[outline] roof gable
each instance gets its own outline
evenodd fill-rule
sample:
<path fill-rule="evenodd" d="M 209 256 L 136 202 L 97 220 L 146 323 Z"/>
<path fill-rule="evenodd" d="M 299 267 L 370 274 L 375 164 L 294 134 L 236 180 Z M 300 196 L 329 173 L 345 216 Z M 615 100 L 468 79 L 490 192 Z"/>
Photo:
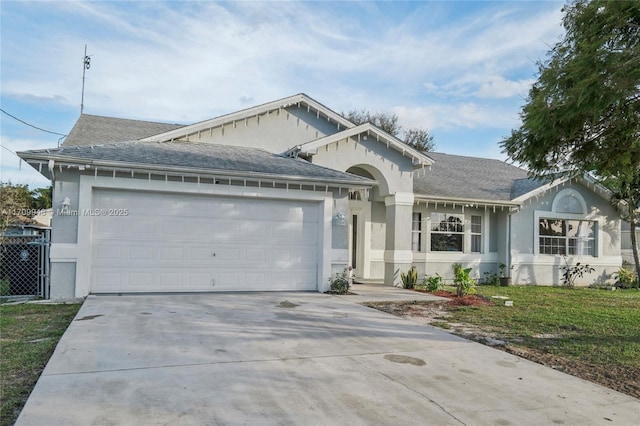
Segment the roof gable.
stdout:
<path fill-rule="evenodd" d="M 294 155 L 311 156 L 315 154 L 319 148 L 349 138 L 366 139 L 370 137 L 374 138 L 382 144 L 386 144 L 387 148 L 394 150 L 409 158 L 412 162 L 414 168 L 419 168 L 432 165 L 433 161 L 429 156 L 407 145 L 397 138 L 369 123 L 365 123 L 333 134 L 297 146 L 288 151 L 287 155 Z"/>
<path fill-rule="evenodd" d="M 306 107 L 308 111 L 315 111 L 318 117 L 326 117 L 327 120 L 336 123 L 338 130 L 340 127 L 349 128 L 356 126 L 339 114 L 311 98 L 303 93 L 232 113 L 200 122 L 163 133 L 150 136 L 144 139 L 150 141 L 169 141 L 183 138 L 187 138 L 191 135 L 195 135 L 230 124 L 247 120 L 247 119 L 283 109 L 293 105 Z"/>

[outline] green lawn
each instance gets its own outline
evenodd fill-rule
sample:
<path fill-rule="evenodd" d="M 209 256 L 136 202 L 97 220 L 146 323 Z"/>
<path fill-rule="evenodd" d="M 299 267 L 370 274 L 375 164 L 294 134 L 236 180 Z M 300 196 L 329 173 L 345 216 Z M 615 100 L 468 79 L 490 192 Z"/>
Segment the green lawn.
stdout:
<path fill-rule="evenodd" d="M 489 297 L 497 295 L 506 296 L 513 301 L 514 307 L 505 307 L 500 300 L 496 306 L 462 307 L 451 310 L 452 316 L 446 318 L 447 322 L 476 324 L 483 329 L 495 332 L 510 343 L 540 350 L 549 353 L 593 364 L 640 368 L 640 290 L 625 290 L 611 291 L 581 288 L 571 289 L 554 287 L 530 286 L 499 287 L 478 286 L 478 294 Z"/>
<path fill-rule="evenodd" d="M 60 338 L 79 309 L 81 304 L 73 304 L 49 305 L 44 304 L 22 304 L 18 305 L 0 305 L 0 426 L 6 426 L 13 425 L 36 382 Z"/>

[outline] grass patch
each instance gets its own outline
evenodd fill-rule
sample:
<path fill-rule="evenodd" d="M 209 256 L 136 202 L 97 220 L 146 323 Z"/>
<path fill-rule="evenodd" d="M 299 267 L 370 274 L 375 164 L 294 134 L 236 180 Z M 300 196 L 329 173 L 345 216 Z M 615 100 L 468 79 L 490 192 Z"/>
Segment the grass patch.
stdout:
<path fill-rule="evenodd" d="M 506 296 L 515 303 L 513 307 L 506 307 L 500 304 L 494 306 L 460 307 L 452 310 L 448 322 L 473 324 L 492 332 L 511 342 L 544 352 L 592 364 L 640 368 L 640 292 L 636 290 L 610 291 L 591 289 L 573 289 L 550 287 L 486 287 L 478 287 L 479 294 L 489 297 L 497 295 Z"/>
<path fill-rule="evenodd" d="M 57 305 L 37 304 L 21 304 L 19 305 L 0 305 L 0 426 L 6 426 L 13 425 L 46 364 L 53 352 L 60 338 L 80 308 L 81 304 L 61 304 Z"/>

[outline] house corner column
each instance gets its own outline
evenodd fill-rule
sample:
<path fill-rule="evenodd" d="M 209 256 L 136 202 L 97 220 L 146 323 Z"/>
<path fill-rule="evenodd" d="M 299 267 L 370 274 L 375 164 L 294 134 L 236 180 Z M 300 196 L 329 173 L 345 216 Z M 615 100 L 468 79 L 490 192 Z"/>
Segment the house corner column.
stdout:
<path fill-rule="evenodd" d="M 413 259 L 413 254 L 411 248 L 411 230 L 414 199 L 413 193 L 399 192 L 395 194 L 385 197 L 386 215 L 386 240 L 384 256 L 385 268 L 385 272 L 384 281 L 386 285 L 396 285 L 400 283 L 400 273 L 408 271 L 411 267 Z"/>

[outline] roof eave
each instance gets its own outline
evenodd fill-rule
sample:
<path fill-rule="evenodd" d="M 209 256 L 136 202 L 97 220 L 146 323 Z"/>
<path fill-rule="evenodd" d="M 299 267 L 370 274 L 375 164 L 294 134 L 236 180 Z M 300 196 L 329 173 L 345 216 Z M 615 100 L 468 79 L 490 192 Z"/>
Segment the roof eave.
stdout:
<path fill-rule="evenodd" d="M 432 196 L 420 194 L 415 194 L 414 198 L 415 202 L 440 202 L 453 203 L 463 205 L 480 205 L 485 206 L 508 207 L 512 208 L 515 207 L 519 207 L 523 204 L 514 200 L 510 201 L 506 200 L 484 199 L 472 198 L 437 196 Z"/>
<path fill-rule="evenodd" d="M 512 200 L 521 203 L 533 197 L 538 196 L 558 186 L 568 182 L 571 183 L 572 180 L 578 180 L 601 197 L 606 200 L 610 200 L 612 195 L 611 191 L 588 176 L 579 176 L 577 177 L 561 177 L 541 186 L 518 197 Z"/>
<path fill-rule="evenodd" d="M 190 167 L 131 163 L 125 162 L 95 160 L 51 154 L 39 155 L 26 152 L 18 152 L 18 156 L 30 164 L 36 162 L 48 163 L 50 159 L 54 161 L 54 166 L 76 166 L 97 169 L 101 168 L 110 170 L 129 171 L 147 174 L 167 174 L 179 176 L 203 176 L 221 178 L 230 178 L 304 183 L 328 185 L 357 188 L 369 188 L 377 185 L 377 182 L 366 178 L 346 179 L 266 173 L 227 170 L 219 169 L 206 169 Z M 38 170 L 41 174 L 50 179 L 52 178 Z"/>

